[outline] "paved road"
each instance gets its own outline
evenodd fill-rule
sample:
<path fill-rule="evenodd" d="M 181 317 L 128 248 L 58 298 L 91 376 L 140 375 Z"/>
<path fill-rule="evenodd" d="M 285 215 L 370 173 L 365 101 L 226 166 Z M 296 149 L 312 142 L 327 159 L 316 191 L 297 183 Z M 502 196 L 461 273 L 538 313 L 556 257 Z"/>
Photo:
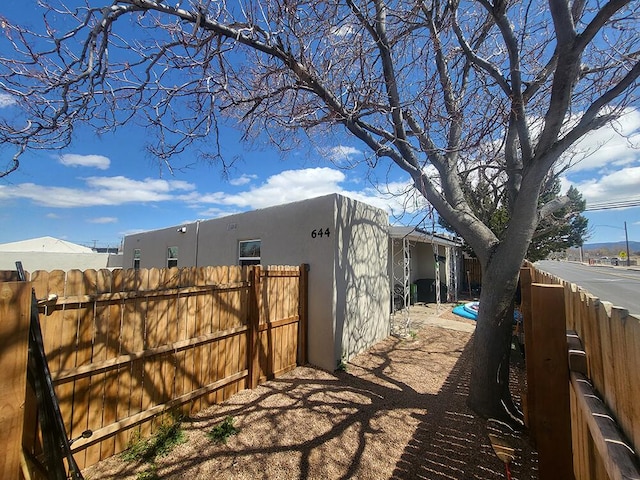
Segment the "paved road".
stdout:
<path fill-rule="evenodd" d="M 557 276 L 565 280 L 576 284 L 602 300 L 627 309 L 631 313 L 640 315 L 640 270 L 634 270 L 621 267 L 616 267 L 592 265 L 587 265 L 576 263 L 552 261 L 540 261 L 535 263 L 537 268 Z"/>

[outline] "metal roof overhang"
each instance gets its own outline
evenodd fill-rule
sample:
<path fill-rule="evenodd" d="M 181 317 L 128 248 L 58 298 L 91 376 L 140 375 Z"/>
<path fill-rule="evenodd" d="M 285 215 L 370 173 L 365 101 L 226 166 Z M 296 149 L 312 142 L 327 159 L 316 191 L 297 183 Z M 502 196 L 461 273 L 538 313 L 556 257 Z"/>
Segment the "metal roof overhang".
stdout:
<path fill-rule="evenodd" d="M 445 236 L 437 233 L 430 233 L 416 227 L 392 226 L 389 229 L 389 236 L 393 239 L 401 239 L 406 238 L 410 241 L 414 242 L 431 244 L 434 243 L 441 246 L 458 247 L 462 247 L 462 241 L 457 238 Z"/>

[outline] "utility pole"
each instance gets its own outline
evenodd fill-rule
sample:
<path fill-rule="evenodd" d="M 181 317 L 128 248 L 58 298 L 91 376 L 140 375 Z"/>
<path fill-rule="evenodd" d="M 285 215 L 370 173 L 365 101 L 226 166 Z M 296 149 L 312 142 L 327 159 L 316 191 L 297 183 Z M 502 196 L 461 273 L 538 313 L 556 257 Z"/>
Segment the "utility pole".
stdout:
<path fill-rule="evenodd" d="M 626 262 L 627 266 L 630 266 L 630 256 L 628 239 L 627 228 L 627 223 L 625 220 L 624 225 L 625 235 L 626 249 L 626 253 L 627 257 Z"/>

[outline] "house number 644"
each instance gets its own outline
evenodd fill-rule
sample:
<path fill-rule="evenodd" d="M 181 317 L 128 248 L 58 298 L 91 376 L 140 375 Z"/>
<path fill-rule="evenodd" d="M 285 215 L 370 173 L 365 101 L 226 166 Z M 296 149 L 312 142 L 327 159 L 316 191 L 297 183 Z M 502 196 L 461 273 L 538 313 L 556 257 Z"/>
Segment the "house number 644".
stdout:
<path fill-rule="evenodd" d="M 318 228 L 320 229 L 316 229 L 312 230 L 311 235 L 312 238 L 325 237 L 323 236 L 329 237 L 330 235 L 330 229 L 328 228 Z"/>

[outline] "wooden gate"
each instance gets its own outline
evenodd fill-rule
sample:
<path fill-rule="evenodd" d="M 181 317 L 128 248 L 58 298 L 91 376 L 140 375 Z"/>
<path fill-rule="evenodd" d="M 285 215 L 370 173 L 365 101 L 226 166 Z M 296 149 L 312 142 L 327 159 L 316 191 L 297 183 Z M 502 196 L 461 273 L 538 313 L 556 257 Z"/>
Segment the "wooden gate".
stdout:
<path fill-rule="evenodd" d="M 306 361 L 306 311 L 307 267 L 215 267 L 127 270 L 106 270 L 34 272 L 29 281 L 41 303 L 41 322 L 46 353 L 69 439 L 79 437 L 84 430 L 92 429 L 91 438 L 81 438 L 71 445 L 78 464 L 84 468 L 125 449 L 133 433 L 144 436 L 152 434 L 166 415 L 194 413 L 228 398 L 241 389 L 254 387 L 260 382 L 283 373 Z M 41 452 L 33 392 L 27 394 L 23 441 L 28 455 L 36 459 Z M 16 292 L 1 307 L 28 326 L 29 315 Z M 19 360 L 2 355 L 0 368 L 4 377 L 8 368 L 20 379 L 26 376 L 26 357 L 21 360 L 23 371 L 11 363 Z M 2 478 L 19 478 L 14 463 L 6 462 Z M 13 326 L 11 332 L 2 332 L 3 342 L 22 330 Z M 2 426 L 14 425 L 2 418 Z"/>

